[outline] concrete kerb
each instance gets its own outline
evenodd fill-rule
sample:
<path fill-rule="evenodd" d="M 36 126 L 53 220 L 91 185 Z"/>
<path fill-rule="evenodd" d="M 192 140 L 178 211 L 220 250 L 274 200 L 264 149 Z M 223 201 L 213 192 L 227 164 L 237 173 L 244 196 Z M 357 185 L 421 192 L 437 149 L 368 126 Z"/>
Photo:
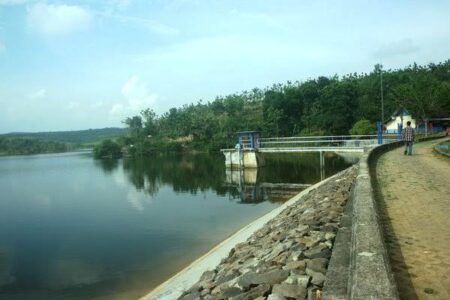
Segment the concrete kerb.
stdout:
<path fill-rule="evenodd" d="M 378 211 L 371 183 L 371 178 L 369 172 L 369 167 L 372 156 L 378 152 L 400 146 L 400 142 L 379 146 L 363 156 L 360 163 L 359 173 L 356 180 L 354 189 L 353 210 L 350 256 L 350 272 L 348 287 L 348 299 L 399 299 L 395 280 L 390 265 L 386 248 L 384 244 L 383 234 L 380 225 L 377 211 Z"/>
<path fill-rule="evenodd" d="M 188 289 L 199 280 L 201 276 L 205 271 L 214 269 L 220 262 L 224 258 L 228 255 L 231 249 L 235 247 L 239 243 L 244 242 L 255 232 L 260 229 L 268 222 L 274 218 L 285 209 L 299 201 L 309 193 L 314 190 L 341 175 L 342 171 L 306 189 L 295 196 L 279 207 L 276 208 L 267 214 L 249 224 L 222 242 L 207 253 L 193 262 L 187 267 L 157 287 L 148 294 L 141 298 L 141 300 L 170 300 L 177 299 L 184 291 Z"/>
<path fill-rule="evenodd" d="M 329 264 L 322 300 L 337 299 L 398 299 L 397 287 L 391 269 L 379 222 L 374 194 L 372 188 L 370 167 L 380 154 L 402 145 L 401 141 L 368 149 L 359 162 L 358 174 L 341 223 L 342 225 L 337 234 L 332 256 Z"/>
<path fill-rule="evenodd" d="M 376 161 L 383 153 L 405 145 L 400 141 L 369 149 L 360 160 L 358 175 L 345 213 L 343 217 L 342 225 L 337 234 L 332 257 L 329 264 L 322 299 L 399 299 L 396 283 L 391 268 L 378 215 L 378 207 L 373 189 L 376 183 Z M 443 137 L 442 136 L 437 135 L 419 139 L 418 143 Z M 350 221 L 345 221 L 347 217 Z M 349 279 L 345 283 L 345 278 Z"/>

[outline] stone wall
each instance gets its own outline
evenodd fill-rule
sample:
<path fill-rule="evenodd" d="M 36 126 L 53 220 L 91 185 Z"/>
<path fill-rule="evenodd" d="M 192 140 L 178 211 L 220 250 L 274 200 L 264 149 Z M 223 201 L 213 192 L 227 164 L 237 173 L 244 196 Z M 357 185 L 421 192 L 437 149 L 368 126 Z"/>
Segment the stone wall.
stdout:
<path fill-rule="evenodd" d="M 217 267 L 204 273 L 198 282 L 184 292 L 179 299 L 262 299 L 319 299 L 321 294 L 334 242 L 357 172 L 357 167 L 352 167 L 305 195 L 298 201 L 284 209 L 279 215 L 272 219 L 246 241 L 235 246 Z"/>

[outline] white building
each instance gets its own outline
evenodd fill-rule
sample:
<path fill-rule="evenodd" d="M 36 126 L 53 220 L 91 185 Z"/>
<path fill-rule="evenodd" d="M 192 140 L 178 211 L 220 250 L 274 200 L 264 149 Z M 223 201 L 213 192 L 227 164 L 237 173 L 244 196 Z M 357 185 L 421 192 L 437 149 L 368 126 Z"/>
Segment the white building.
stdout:
<path fill-rule="evenodd" d="M 386 132 L 387 133 L 398 133 L 398 128 L 399 124 L 402 124 L 402 128 L 404 128 L 408 125 L 405 124 L 409 121 L 411 122 L 411 127 L 416 128 L 416 121 L 406 109 L 403 108 L 398 110 L 391 116 L 391 120 L 389 121 L 385 124 Z"/>

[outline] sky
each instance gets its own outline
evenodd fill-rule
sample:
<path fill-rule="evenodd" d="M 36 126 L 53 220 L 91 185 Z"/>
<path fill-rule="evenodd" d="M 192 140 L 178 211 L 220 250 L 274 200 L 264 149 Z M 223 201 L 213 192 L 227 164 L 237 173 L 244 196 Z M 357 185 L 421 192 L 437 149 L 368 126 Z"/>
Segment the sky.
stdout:
<path fill-rule="evenodd" d="M 200 101 L 212 101 L 216 97 L 290 81 L 302 81 L 320 76 L 329 76 L 372 71 L 375 64 L 380 63 L 387 69 L 401 68 L 413 63 L 424 64 L 441 62 L 450 58 L 450 1 L 408 1 L 356 0 L 352 1 L 292 0 L 154 0 L 54 1 L 0 0 L 0 133 L 23 131 L 27 132 L 70 130 L 124 126 L 123 119 L 135 115 L 145 108 L 152 108 L 159 116 L 171 108 Z"/>

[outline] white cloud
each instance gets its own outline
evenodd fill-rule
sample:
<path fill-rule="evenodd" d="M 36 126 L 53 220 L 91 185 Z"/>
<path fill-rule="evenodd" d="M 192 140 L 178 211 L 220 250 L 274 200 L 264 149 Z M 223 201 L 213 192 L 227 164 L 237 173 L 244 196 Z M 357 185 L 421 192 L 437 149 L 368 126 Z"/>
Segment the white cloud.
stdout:
<path fill-rule="evenodd" d="M 40 3 L 38 3 L 27 7 L 27 23 L 29 28 L 45 35 L 63 35 L 88 28 L 92 19 L 92 13 L 89 11 L 79 6 L 65 5 L 55 5 Z"/>
<path fill-rule="evenodd" d="M 143 190 L 129 189 L 126 197 L 131 206 L 139 212 L 143 212 L 145 208 L 152 204 L 153 201 L 151 197 L 148 196 L 145 192 L 145 191 L 150 189 L 150 184 L 147 178 L 145 176 L 144 181 L 144 186 Z"/>
<path fill-rule="evenodd" d="M 116 103 L 118 104 L 114 104 L 110 111 L 110 115 L 113 116 L 123 116 L 124 112 L 124 105 L 122 104 Z"/>
<path fill-rule="evenodd" d="M 129 190 L 127 194 L 127 200 L 133 208 L 137 210 L 139 212 L 143 212 L 144 210 L 144 201 L 145 197 L 141 192 L 134 190 Z"/>
<path fill-rule="evenodd" d="M 121 117 L 121 118 L 130 116 L 134 114 L 138 114 L 142 110 L 151 107 L 155 103 L 157 99 L 157 95 L 150 93 L 145 82 L 144 82 L 137 76 L 133 74 L 124 84 L 121 90 L 124 100 L 122 103 L 117 103 L 113 105 L 110 111 L 110 115 L 113 117 Z"/>
<path fill-rule="evenodd" d="M 146 54 L 135 56 L 135 61 L 150 64 L 156 72 L 172 72 L 189 80 L 197 78 L 202 78 L 207 74 L 209 80 L 213 81 L 226 76 L 239 77 L 248 77 L 248 73 L 236 74 L 236 70 L 241 68 L 243 60 L 245 63 L 245 73 L 249 70 L 259 70 L 256 72 L 264 72 L 268 71 L 272 73 L 277 69 L 284 70 L 288 67 L 292 68 L 292 64 L 298 64 L 313 61 L 315 65 L 328 63 L 330 52 L 337 50 L 312 42 L 305 45 L 294 40 L 282 43 L 276 38 L 255 37 L 234 35 L 223 35 L 195 39 L 182 43 L 171 45 Z M 271 63 L 261 65 L 261 61 L 266 61 Z"/>
<path fill-rule="evenodd" d="M 48 94 L 47 93 L 46 89 L 42 88 L 43 89 L 40 89 L 27 95 L 27 98 L 32 99 L 39 99 L 44 97 Z"/>

